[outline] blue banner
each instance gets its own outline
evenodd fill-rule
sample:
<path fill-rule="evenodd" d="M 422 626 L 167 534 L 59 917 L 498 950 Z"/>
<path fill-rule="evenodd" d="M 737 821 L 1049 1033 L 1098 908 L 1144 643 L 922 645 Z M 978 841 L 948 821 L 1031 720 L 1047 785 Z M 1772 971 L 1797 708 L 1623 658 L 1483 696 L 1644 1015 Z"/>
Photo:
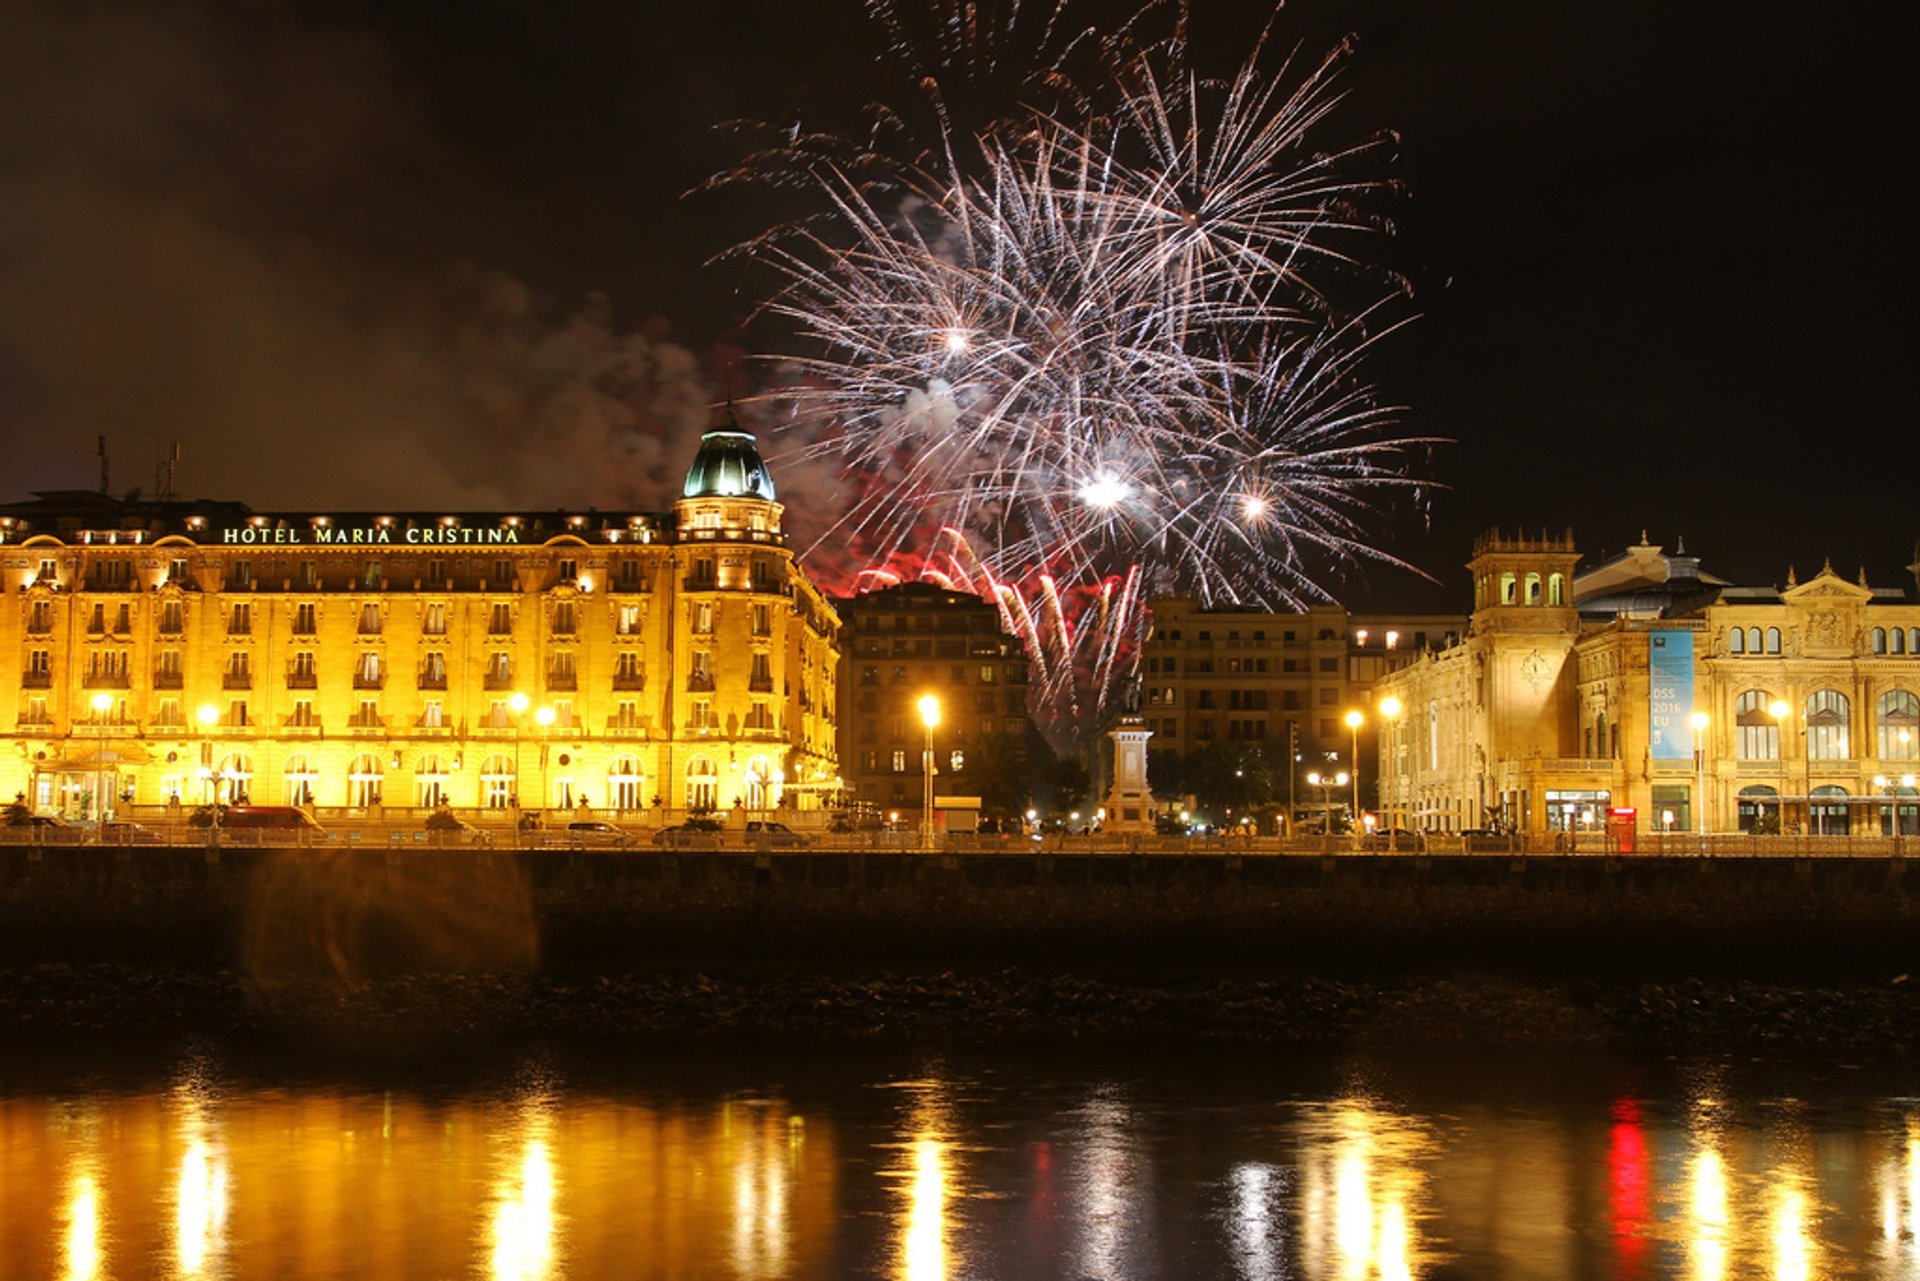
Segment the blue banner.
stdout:
<path fill-rule="evenodd" d="M 1650 757 L 1663 760 L 1692 759 L 1694 747 L 1691 720 L 1694 702 L 1693 679 L 1693 634 L 1689 631 L 1657 631 L 1650 632 Z"/>

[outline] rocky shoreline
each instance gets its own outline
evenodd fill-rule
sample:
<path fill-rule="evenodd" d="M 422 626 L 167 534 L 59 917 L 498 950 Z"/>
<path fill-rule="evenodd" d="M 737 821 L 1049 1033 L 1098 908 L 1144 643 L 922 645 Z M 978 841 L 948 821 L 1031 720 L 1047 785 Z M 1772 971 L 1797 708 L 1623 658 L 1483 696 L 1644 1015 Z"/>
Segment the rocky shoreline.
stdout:
<path fill-rule="evenodd" d="M 1366 1047 L 1486 1045 L 1738 1050 L 1744 1048 L 1906 1055 L 1920 1032 L 1920 993 L 1907 977 L 1808 986 L 1729 979 L 1565 981 L 1482 975 L 1429 978 L 1254 977 L 1241 973 L 1085 972 L 1012 969 L 877 974 L 689 971 L 578 977 L 434 973 L 346 983 L 311 980 L 260 984 L 235 973 L 49 963 L 0 971 L 0 1036 L 175 1034 L 288 1036 L 404 1047 L 439 1038 L 672 1039 L 815 1037 L 861 1041 L 1023 1042 L 1109 1040 Z"/>

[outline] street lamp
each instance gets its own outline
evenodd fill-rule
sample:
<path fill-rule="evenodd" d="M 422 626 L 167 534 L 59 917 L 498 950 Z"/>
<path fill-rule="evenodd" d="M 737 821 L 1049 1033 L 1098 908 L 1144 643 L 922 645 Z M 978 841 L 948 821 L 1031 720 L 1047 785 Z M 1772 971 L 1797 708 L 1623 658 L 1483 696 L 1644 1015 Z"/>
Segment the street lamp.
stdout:
<path fill-rule="evenodd" d="M 541 729 L 542 737 L 540 752 L 542 779 L 542 796 L 551 798 L 552 790 L 548 760 L 550 727 L 555 719 L 555 711 L 549 706 L 542 706 L 535 712 L 535 719 Z M 542 807 L 547 803 L 543 798 Z"/>
<path fill-rule="evenodd" d="M 931 850 L 934 845 L 934 785 L 933 781 L 934 765 L 933 731 L 940 721 L 941 707 L 937 697 L 930 693 L 919 698 L 917 706 L 925 731 L 925 740 L 923 756 L 923 793 L 922 844 L 924 849 Z"/>
<path fill-rule="evenodd" d="M 1344 719 L 1351 732 L 1352 740 L 1352 750 L 1351 759 L 1353 767 L 1352 779 L 1353 797 L 1352 811 L 1355 836 L 1357 841 L 1360 831 L 1359 779 L 1358 760 L 1358 731 L 1364 721 L 1364 715 L 1355 708 L 1347 712 Z"/>
<path fill-rule="evenodd" d="M 1767 711 L 1776 723 L 1776 757 L 1779 763 L 1778 779 L 1779 793 L 1776 802 L 1776 835 L 1785 835 L 1784 812 L 1784 801 L 1786 772 L 1784 722 L 1791 710 L 1790 706 L 1784 699 L 1774 699 L 1768 706 Z"/>
<path fill-rule="evenodd" d="M 94 817 L 97 824 L 104 824 L 108 816 L 107 807 L 108 786 L 105 775 L 107 715 L 114 701 L 111 695 L 103 691 L 94 694 L 90 701 L 97 731 L 94 809 Z"/>
<path fill-rule="evenodd" d="M 1700 843 L 1703 853 L 1705 848 L 1705 837 L 1708 828 L 1707 817 L 1708 806 L 1706 788 L 1706 778 L 1703 736 L 1710 723 L 1709 717 L 1705 712 L 1695 711 L 1689 719 L 1694 735 L 1694 753 L 1696 769 L 1696 830 L 1701 839 Z"/>
<path fill-rule="evenodd" d="M 1381 794 L 1379 798 L 1388 826 L 1390 852 L 1397 850 L 1397 825 L 1388 811 L 1385 792 L 1388 773 L 1386 765 L 1390 752 L 1396 744 L 1398 721 L 1404 710 L 1401 700 L 1391 694 L 1379 701 L 1378 709 L 1387 726 L 1386 732 L 1382 735 L 1380 765 L 1377 775 L 1377 789 Z M 1395 778 L 1398 785 L 1397 753 L 1396 756 Z"/>
<path fill-rule="evenodd" d="M 1310 771 L 1305 778 L 1309 786 L 1318 788 L 1322 791 L 1323 835 L 1331 837 L 1331 809 L 1330 792 L 1334 786 L 1345 786 L 1349 780 L 1349 776 L 1344 770 L 1332 775 L 1323 775 L 1316 771 Z"/>

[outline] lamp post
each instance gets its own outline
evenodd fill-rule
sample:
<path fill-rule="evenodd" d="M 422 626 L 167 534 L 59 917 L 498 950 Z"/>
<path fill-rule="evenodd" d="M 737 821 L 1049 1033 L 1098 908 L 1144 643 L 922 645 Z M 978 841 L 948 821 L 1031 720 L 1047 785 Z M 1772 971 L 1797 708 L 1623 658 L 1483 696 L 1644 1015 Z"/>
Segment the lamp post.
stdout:
<path fill-rule="evenodd" d="M 941 707 L 937 697 L 930 693 L 919 698 L 917 706 L 925 731 L 925 740 L 923 754 L 923 789 L 922 848 L 930 851 L 934 846 L 934 765 L 933 732 L 941 718 Z"/>
<path fill-rule="evenodd" d="M 1331 839 L 1331 789 L 1336 786 L 1345 786 L 1349 780 L 1349 775 L 1344 771 L 1331 775 L 1323 775 L 1316 771 L 1310 771 L 1305 778 L 1309 786 L 1316 787 L 1322 791 L 1323 835 Z"/>
<path fill-rule="evenodd" d="M 1768 713 L 1776 721 L 1776 757 L 1779 763 L 1779 792 L 1776 803 L 1776 834 L 1785 835 L 1784 810 L 1784 798 L 1786 773 L 1784 723 L 1791 710 L 1789 705 L 1784 699 L 1775 699 L 1768 706 Z"/>
<path fill-rule="evenodd" d="M 1352 769 L 1352 809 L 1355 840 L 1358 841 L 1361 829 L 1359 800 L 1358 731 L 1364 721 L 1364 715 L 1355 708 L 1347 712 L 1344 719 L 1351 732 L 1352 749 L 1351 753 Z"/>
<path fill-rule="evenodd" d="M 1396 696 L 1388 695 L 1379 702 L 1378 709 L 1386 727 L 1382 735 L 1380 750 L 1380 764 L 1377 776 L 1377 787 L 1383 812 L 1388 828 L 1390 853 L 1397 851 L 1397 826 L 1388 808 L 1385 794 L 1388 771 L 1386 764 L 1390 753 L 1397 744 L 1398 721 L 1404 710 L 1404 705 Z M 1397 787 L 1399 776 L 1396 753 L 1394 775 Z"/>
<path fill-rule="evenodd" d="M 103 691 L 94 694 L 90 700 L 90 705 L 93 711 L 97 742 L 95 767 L 93 816 L 97 825 L 105 822 L 108 816 L 107 807 L 108 787 L 105 774 L 107 715 L 113 705 L 113 699 L 111 695 Z"/>
<path fill-rule="evenodd" d="M 542 808 L 545 808 L 547 799 L 552 799 L 549 763 L 549 736 L 550 728 L 555 719 L 555 711 L 549 706 L 542 706 L 535 712 L 535 718 L 541 730 L 541 745 L 540 750 L 542 781 Z"/>
<path fill-rule="evenodd" d="M 1705 838 L 1708 827 L 1707 818 L 1708 804 L 1707 800 L 1704 746 L 1704 734 L 1711 720 L 1705 712 L 1695 711 L 1690 718 L 1694 739 L 1693 747 L 1696 769 L 1696 787 L 1695 826 L 1700 838 L 1700 851 L 1705 852 Z"/>

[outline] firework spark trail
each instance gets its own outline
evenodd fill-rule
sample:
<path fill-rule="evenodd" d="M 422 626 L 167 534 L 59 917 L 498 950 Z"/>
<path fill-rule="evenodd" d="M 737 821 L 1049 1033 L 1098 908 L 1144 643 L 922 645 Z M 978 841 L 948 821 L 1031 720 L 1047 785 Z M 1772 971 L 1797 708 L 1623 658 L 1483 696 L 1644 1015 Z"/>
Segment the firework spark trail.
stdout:
<path fill-rule="evenodd" d="M 1322 148 L 1317 141 L 1340 102 L 1341 48 L 1318 62 L 1271 56 L 1271 22 L 1231 78 L 1211 80 L 1188 66 L 1185 6 L 1149 4 L 1116 34 L 1102 36 L 1069 22 L 1065 1 L 936 6 L 934 35 L 915 36 L 914 11 L 872 0 L 867 7 L 915 74 L 938 123 L 912 138 L 907 109 L 880 112 L 902 132 L 864 147 L 799 133 L 720 181 L 741 181 L 757 164 L 790 186 L 800 174 L 824 197 L 825 216 L 780 227 L 746 247 L 785 281 L 767 307 L 796 324 L 810 351 L 785 362 L 799 376 L 776 394 L 817 433 L 810 450 L 874 481 L 852 501 L 836 533 L 880 550 L 890 567 L 917 550 L 921 569 L 994 600 L 1042 668 L 1047 697 L 1066 696 L 1068 721 L 1096 715 L 1114 674 L 1129 660 L 1146 596 L 1164 592 L 1286 609 L 1329 597 L 1325 576 L 1349 565 L 1392 560 L 1369 542 L 1369 526 L 1394 488 L 1418 485 L 1407 462 L 1417 445 L 1363 375 L 1368 357 L 1398 323 L 1401 282 L 1368 266 L 1369 243 L 1387 228 L 1369 209 L 1392 184 L 1374 175 L 1391 139 Z M 980 80 L 1019 91 L 1022 105 L 965 126 L 955 104 Z M 1172 34 L 1148 37 L 1151 17 L 1170 14 Z"/>

